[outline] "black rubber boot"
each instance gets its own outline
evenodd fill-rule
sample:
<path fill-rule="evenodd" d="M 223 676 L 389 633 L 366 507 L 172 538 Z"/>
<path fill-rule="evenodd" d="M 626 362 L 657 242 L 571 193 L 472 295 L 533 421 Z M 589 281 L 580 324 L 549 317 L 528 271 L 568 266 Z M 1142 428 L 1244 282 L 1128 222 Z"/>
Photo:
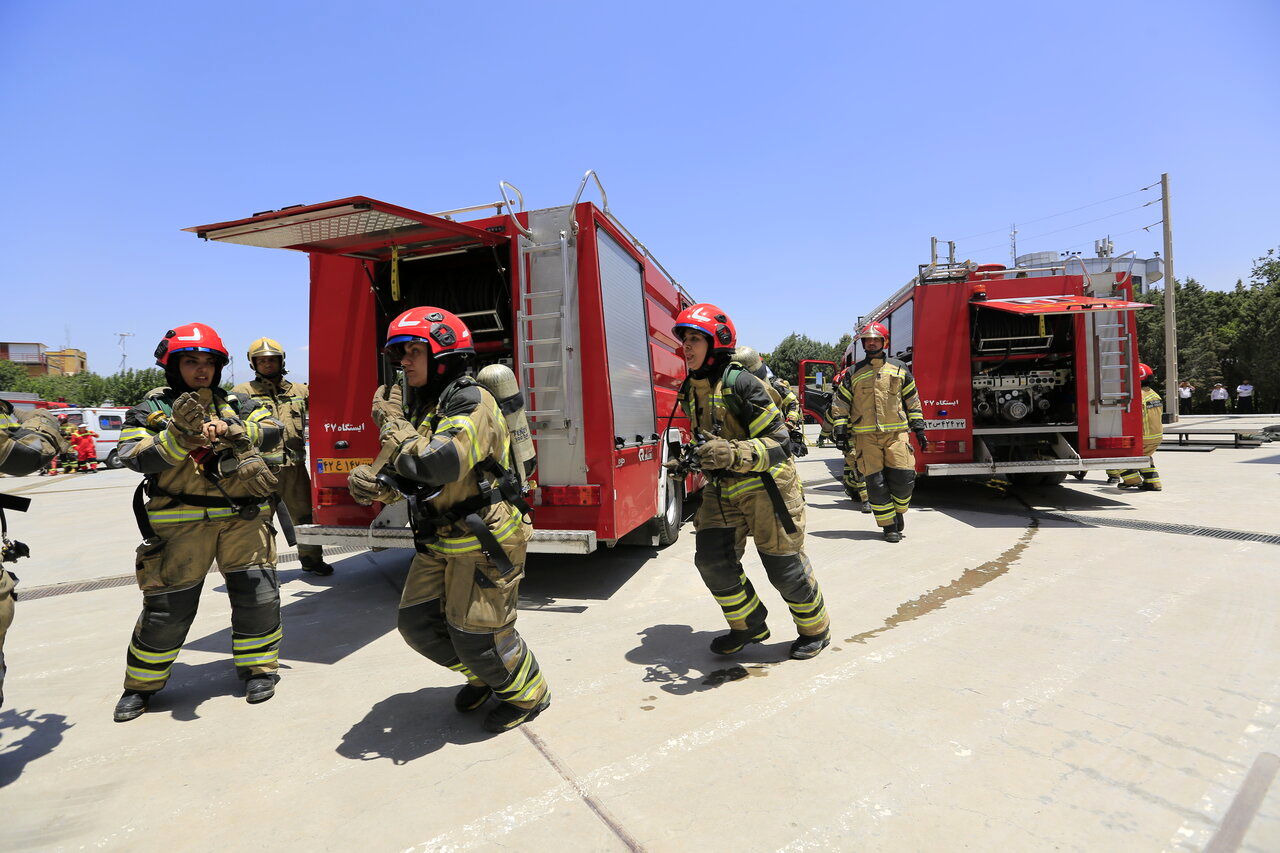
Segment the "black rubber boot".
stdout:
<path fill-rule="evenodd" d="M 901 538 L 905 538 L 905 514 L 900 513 L 895 516 L 895 529 Z"/>
<path fill-rule="evenodd" d="M 276 677 L 271 675 L 258 675 L 246 680 L 246 701 L 251 704 L 264 702 L 273 697 L 275 691 Z"/>
<path fill-rule="evenodd" d="M 497 733 L 507 731 L 532 720 L 549 707 L 551 700 L 549 692 L 538 705 L 529 709 L 521 708 L 508 702 L 500 702 L 485 718 L 483 725 L 486 730 Z"/>
<path fill-rule="evenodd" d="M 488 700 L 492 693 L 491 688 L 485 684 L 473 684 L 469 682 L 463 686 L 455 696 L 454 704 L 456 710 L 462 713 L 467 713 L 478 709 Z"/>
<path fill-rule="evenodd" d="M 809 659 L 815 657 L 830 644 L 830 632 L 826 631 L 822 635 L 812 636 L 799 636 L 792 644 L 790 648 L 790 658 L 795 659 Z"/>
<path fill-rule="evenodd" d="M 726 634 L 716 637 L 711 641 L 710 650 L 714 653 L 720 655 L 729 655 L 737 653 L 750 643 L 760 643 L 770 638 L 770 632 L 767 626 L 762 626 L 758 629 L 750 630 L 731 630 Z"/>
<path fill-rule="evenodd" d="M 861 502 L 861 512 L 865 514 L 871 514 L 873 511 L 869 501 L 865 500 Z"/>
<path fill-rule="evenodd" d="M 153 693 L 126 690 L 116 704 L 113 717 L 115 722 L 125 722 L 135 719 L 143 714 L 148 708 Z"/>
<path fill-rule="evenodd" d="M 896 528 L 896 523 L 895 525 L 884 527 L 882 528 L 883 538 L 888 542 L 893 543 L 897 543 L 901 541 L 902 535 Z"/>
<path fill-rule="evenodd" d="M 305 571 L 320 576 L 327 576 L 332 575 L 334 571 L 333 567 L 325 562 L 322 558 L 312 557 L 304 557 L 300 559 L 301 568 Z"/>

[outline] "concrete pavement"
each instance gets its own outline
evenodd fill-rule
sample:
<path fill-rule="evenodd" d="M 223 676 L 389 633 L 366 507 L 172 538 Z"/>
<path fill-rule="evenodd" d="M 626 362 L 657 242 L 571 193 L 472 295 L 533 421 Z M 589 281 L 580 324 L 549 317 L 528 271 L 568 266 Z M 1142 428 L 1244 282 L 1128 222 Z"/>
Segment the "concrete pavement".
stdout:
<path fill-rule="evenodd" d="M 42 481 L 30 476 L 0 485 L 33 497 L 32 513 L 9 515 L 12 530 L 34 553 L 17 568 L 26 589 L 68 583 L 21 602 L 6 647 L 10 669 L 0 721 L 0 849 L 311 850 L 577 849 L 586 850 L 899 850 L 968 848 L 1153 850 L 1280 849 L 1280 624 L 1280 543 L 1227 537 L 1230 530 L 1275 535 L 1280 445 L 1254 449 L 1157 454 L 1166 492 L 1124 493 L 1092 479 L 1006 498 L 972 484 L 926 483 L 901 544 L 887 544 L 841 494 L 835 451 L 817 450 L 800 462 L 809 502 L 809 551 L 832 614 L 836 642 L 812 662 L 785 659 L 793 628 L 753 553 L 745 564 L 771 614 L 774 639 L 731 660 L 710 655 L 706 644 L 725 627 L 692 565 L 692 529 L 666 550 L 626 546 L 585 558 L 533 556 L 524 585 L 519 627 L 541 662 L 555 697 L 551 709 L 528 727 L 496 737 L 451 709 L 457 678 L 413 654 L 394 630 L 394 611 L 409 555 L 402 551 L 347 555 L 332 578 L 316 579 L 282 563 L 285 668 L 276 698 L 258 707 L 245 704 L 230 662 L 229 613 L 218 576 L 209 578 L 199 615 L 168 686 L 144 717 L 124 725 L 110 721 L 139 595 L 132 585 L 71 592 L 79 581 L 127 575 L 137 538 L 127 506 L 136 475 L 120 471 Z"/>

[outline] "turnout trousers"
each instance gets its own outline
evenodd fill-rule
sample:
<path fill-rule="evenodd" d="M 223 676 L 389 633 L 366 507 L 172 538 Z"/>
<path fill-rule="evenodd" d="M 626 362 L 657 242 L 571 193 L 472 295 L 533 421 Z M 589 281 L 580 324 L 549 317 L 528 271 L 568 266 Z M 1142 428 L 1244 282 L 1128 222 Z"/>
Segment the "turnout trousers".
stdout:
<path fill-rule="evenodd" d="M 776 514 L 773 503 L 759 476 L 731 477 L 709 481 L 695 519 L 695 563 L 705 584 L 718 603 L 731 630 L 757 630 L 765 626 L 767 611 L 745 574 L 741 561 L 748 535 L 753 538 L 768 577 L 787 604 L 800 636 L 823 636 L 830 627 L 822 593 L 804 549 L 805 505 L 794 465 L 788 461 L 771 470 L 796 532 L 788 533 Z"/>
<path fill-rule="evenodd" d="M 14 577 L 4 569 L 0 569 L 0 705 L 3 701 L 3 686 L 6 669 L 3 647 L 8 628 L 12 623 L 14 616 L 14 597 L 13 593 L 15 582 Z"/>
<path fill-rule="evenodd" d="M 856 464 L 865 481 L 869 501 L 877 524 L 882 527 L 894 526 L 896 515 L 905 514 L 909 507 L 915 480 L 915 456 L 907 431 L 885 432 L 855 433 L 853 438 Z"/>
<path fill-rule="evenodd" d="M 223 576 L 231 606 L 232 649 L 236 672 L 243 679 L 278 671 L 278 653 L 282 632 L 274 530 L 262 516 L 248 521 L 237 517 L 156 525 L 157 537 L 143 542 L 137 549 L 136 565 L 137 579 L 143 594 L 143 607 L 128 647 L 124 687 L 128 690 L 151 693 L 162 689 L 194 619 L 205 577 L 215 558 Z"/>
<path fill-rule="evenodd" d="M 411 564 L 398 610 L 397 627 L 408 646 L 441 666 L 460 673 L 472 683 L 489 685 L 497 699 L 525 708 L 535 707 L 549 691 L 535 657 L 515 628 L 519 585 L 524 573 L 526 548 L 532 525 L 526 522 L 500 544 L 512 568 L 506 574 L 485 554 L 478 550 L 449 555 L 426 547 L 419 550 Z"/>
<path fill-rule="evenodd" d="M 1154 454 L 1161 444 L 1161 437 L 1144 440 L 1143 451 L 1144 455 L 1151 457 L 1151 465 L 1137 469 L 1111 469 L 1107 471 L 1108 476 L 1120 478 L 1122 485 L 1131 486 L 1143 485 L 1154 490 L 1162 490 L 1161 480 L 1157 470 L 1154 465 Z"/>
<path fill-rule="evenodd" d="M 861 502 L 869 502 L 869 496 L 865 480 L 858 466 L 857 452 L 856 447 L 851 447 L 845 454 L 845 458 L 841 481 L 849 498 Z"/>
<path fill-rule="evenodd" d="M 294 525 L 309 524 L 313 522 L 311 481 L 305 464 L 292 464 L 281 467 L 275 471 L 278 481 L 278 491 L 285 504 Z M 300 544 L 296 546 L 298 555 L 302 562 L 319 562 L 322 558 L 323 546 Z"/>

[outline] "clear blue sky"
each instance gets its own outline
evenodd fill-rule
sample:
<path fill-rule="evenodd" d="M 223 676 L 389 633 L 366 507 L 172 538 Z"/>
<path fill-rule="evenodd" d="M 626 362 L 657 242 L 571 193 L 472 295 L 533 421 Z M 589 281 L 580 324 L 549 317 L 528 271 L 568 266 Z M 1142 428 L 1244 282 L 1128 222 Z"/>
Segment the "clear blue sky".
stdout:
<path fill-rule="evenodd" d="M 517 184 L 533 208 L 567 203 L 586 168 L 600 171 L 615 211 L 697 298 L 717 302 L 735 317 L 742 340 L 767 351 L 791 330 L 832 341 L 927 259 L 929 237 L 962 238 L 961 253 L 985 262 L 1008 259 L 1006 228 L 1134 190 L 1172 174 L 1177 272 L 1221 289 L 1248 275 L 1251 259 L 1280 243 L 1280 50 L 1280 5 L 1272 1 L 874 4 L 601 3 L 449 4 L 421 2 L 74 2 L 10 0 L 0 6 L 0 111 L 5 131 L 0 260 L 5 304 L 0 339 L 71 343 L 88 351 L 92 370 L 111 373 L 120 359 L 113 332 L 131 331 L 128 365 L 142 368 L 161 333 L 178 322 L 208 321 L 230 342 L 244 380 L 243 347 L 258 334 L 279 337 L 291 351 L 295 377 L 306 377 L 307 265 L 303 254 L 200 242 L 180 228 L 359 193 L 425 211 L 492 201 L 500 178 Z M 1151 191 L 1020 227 L 1019 251 L 1092 248 L 1092 240 L 1158 221 L 1159 205 L 1121 213 L 1157 195 Z M 1160 248 L 1159 228 L 1116 237 L 1118 248 L 1148 256 Z"/>

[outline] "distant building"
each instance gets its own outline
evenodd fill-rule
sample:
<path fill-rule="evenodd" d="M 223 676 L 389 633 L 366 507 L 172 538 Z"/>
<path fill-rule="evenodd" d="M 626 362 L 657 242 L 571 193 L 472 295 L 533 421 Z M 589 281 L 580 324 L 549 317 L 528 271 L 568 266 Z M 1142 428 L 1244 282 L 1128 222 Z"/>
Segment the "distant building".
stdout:
<path fill-rule="evenodd" d="M 36 342 L 0 342 L 0 360 L 5 360 L 24 366 L 29 376 L 60 375 L 73 375 L 87 370 L 87 357 L 85 352 L 77 349 L 49 350 L 44 344 Z"/>
<path fill-rule="evenodd" d="M 65 375 L 73 375 L 87 371 L 87 355 L 84 351 L 72 348 L 60 350 L 49 350 L 45 352 L 46 360 L 50 367 L 50 372 L 60 372 Z"/>

